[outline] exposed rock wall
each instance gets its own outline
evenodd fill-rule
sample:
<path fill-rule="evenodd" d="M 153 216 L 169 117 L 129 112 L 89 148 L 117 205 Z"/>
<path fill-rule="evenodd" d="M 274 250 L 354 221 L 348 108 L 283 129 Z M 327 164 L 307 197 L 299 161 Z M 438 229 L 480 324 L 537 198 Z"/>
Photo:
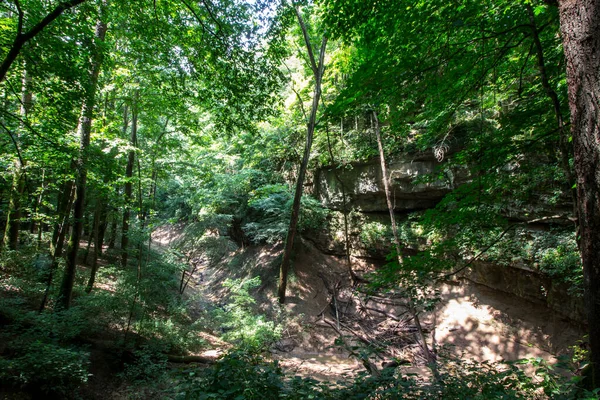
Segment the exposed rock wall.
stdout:
<path fill-rule="evenodd" d="M 473 282 L 513 295 L 523 298 L 532 302 L 545 305 L 560 314 L 580 323 L 584 323 L 586 319 L 583 301 L 583 297 L 570 294 L 567 285 L 554 282 L 546 276 L 537 271 L 513 266 L 502 266 L 489 263 L 479 262 L 462 274 L 463 277 Z"/>
<path fill-rule="evenodd" d="M 323 252 L 340 256 L 344 254 L 343 205 L 343 192 L 345 192 L 349 214 L 349 230 L 352 256 L 382 264 L 392 249 L 392 237 L 389 228 L 389 220 L 379 161 L 375 159 L 368 163 L 354 164 L 348 169 L 325 168 L 315 173 L 314 195 L 327 207 L 335 211 L 331 220 L 329 230 L 312 234 L 309 238 Z M 469 180 L 468 171 L 461 169 L 446 168 L 431 155 L 404 155 L 391 161 L 389 167 L 395 209 L 400 223 L 411 213 L 434 207 L 445 195 Z M 542 273 L 522 265 L 506 266 L 480 262 L 465 272 L 463 277 L 476 283 L 547 306 L 558 313 L 581 323 L 585 321 L 582 298 L 569 294 L 566 285 L 554 283 Z M 507 211 L 507 218 L 519 220 L 530 220 L 534 217 L 559 214 L 569 214 L 570 204 L 555 205 L 553 209 L 542 204 L 524 206 Z M 423 246 L 422 240 L 408 232 L 401 232 L 406 254 L 417 253 Z M 438 179 L 423 179 L 432 175 Z"/>
<path fill-rule="evenodd" d="M 399 212 L 425 209 L 433 207 L 447 194 L 468 178 L 466 171 L 454 170 L 446 170 L 441 173 L 441 164 L 432 156 L 422 155 L 406 156 L 392 160 L 389 164 L 390 181 L 395 200 L 395 210 Z M 337 169 L 329 168 L 320 170 L 316 175 L 315 184 L 315 193 L 318 199 L 332 209 L 343 210 L 343 189 L 346 193 L 349 207 L 364 212 L 387 212 L 387 207 L 380 166 L 378 160 L 374 160 L 368 163 L 354 164 L 345 169 Z M 415 178 L 424 177 L 439 171 L 441 174 L 438 179 L 428 182 L 415 183 Z"/>

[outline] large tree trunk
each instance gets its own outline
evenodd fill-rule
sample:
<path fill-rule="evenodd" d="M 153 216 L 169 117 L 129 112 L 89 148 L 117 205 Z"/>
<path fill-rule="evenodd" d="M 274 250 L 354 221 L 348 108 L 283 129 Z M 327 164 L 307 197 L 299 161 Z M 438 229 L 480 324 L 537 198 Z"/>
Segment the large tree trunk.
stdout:
<path fill-rule="evenodd" d="M 311 111 L 307 127 L 307 133 L 304 153 L 300 168 L 298 175 L 292 209 L 290 224 L 288 229 L 282 262 L 280 268 L 280 275 L 278 293 L 278 297 L 281 304 L 285 303 L 288 272 L 298 223 L 303 186 L 311 149 L 315 127 L 317 122 L 316 117 L 321 94 L 321 86 L 324 69 L 324 58 L 327 41 L 327 37 L 323 37 L 319 55 L 318 64 L 314 57 L 308 33 L 300 12 L 299 8 L 296 8 L 296 14 L 303 33 L 308 54 L 315 81 Z"/>
<path fill-rule="evenodd" d="M 98 79 L 103 58 L 102 42 L 104 41 L 108 23 L 104 19 L 105 15 L 106 1 L 101 4 L 98 20 L 96 26 L 92 51 L 92 57 L 89 74 L 89 80 L 82 106 L 81 116 L 79 121 L 78 132 L 80 136 L 80 154 L 77 162 L 76 199 L 74 205 L 74 219 L 72 232 L 67 251 L 65 271 L 59 295 L 59 306 L 64 309 L 69 309 L 76 272 L 76 264 L 84 218 L 84 209 L 87 174 L 87 148 L 89 147 L 92 121 L 97 89 Z"/>
<path fill-rule="evenodd" d="M 600 0 L 560 0 L 559 5 L 559 13 L 562 37 L 567 69 L 567 78 L 571 116 L 571 130 L 573 138 L 576 177 L 577 181 L 577 200 L 579 223 L 580 248 L 583 265 L 585 294 L 589 331 L 591 358 L 592 384 L 595 388 L 600 386 L 600 124 Z"/>

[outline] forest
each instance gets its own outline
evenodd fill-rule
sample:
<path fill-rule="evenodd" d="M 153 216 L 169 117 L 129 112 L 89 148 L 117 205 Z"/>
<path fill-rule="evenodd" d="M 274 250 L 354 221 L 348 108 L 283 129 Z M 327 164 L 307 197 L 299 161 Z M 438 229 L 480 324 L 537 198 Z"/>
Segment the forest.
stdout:
<path fill-rule="evenodd" d="M 0 399 L 600 399 L 600 0 L 145 0 L 7 0 L 0 3 Z"/>

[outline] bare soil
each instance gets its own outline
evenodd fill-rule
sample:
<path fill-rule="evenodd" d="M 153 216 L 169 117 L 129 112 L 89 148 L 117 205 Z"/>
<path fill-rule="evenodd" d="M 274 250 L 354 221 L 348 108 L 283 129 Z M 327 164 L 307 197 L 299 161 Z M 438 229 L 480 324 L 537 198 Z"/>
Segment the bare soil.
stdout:
<path fill-rule="evenodd" d="M 422 350 L 416 337 L 416 329 L 409 314 L 398 299 L 387 299 L 368 298 L 352 288 L 348 269 L 343 259 L 322 253 L 306 240 L 298 244 L 288 286 L 288 297 L 284 309 L 287 316 L 283 337 L 272 349 L 272 357 L 292 373 L 332 381 L 352 376 L 366 367 L 379 369 L 393 361 L 403 363 L 405 371 L 423 374 L 427 371 Z M 583 328 L 545 307 L 514 296 L 463 280 L 439 286 L 441 299 L 434 311 L 421 316 L 429 346 L 434 349 L 437 356 L 479 361 L 506 361 L 527 358 L 542 358 L 553 363 L 556 356 L 567 353 L 584 335 Z M 240 249 L 228 255 L 216 265 L 204 265 L 196 270 L 185 295 L 202 298 L 199 308 L 210 308 L 223 301 L 227 294 L 221 283 L 227 278 L 261 277 L 262 285 L 255 294 L 261 311 L 269 316 L 277 308 L 276 289 L 281 247 L 276 245 Z M 156 231 L 155 238 L 162 246 L 172 245 L 179 236 L 179 226 Z M 386 347 L 379 355 L 364 356 L 359 350 L 369 347 Z M 211 340 L 215 348 L 223 348 L 217 340 Z M 341 337 L 343 345 L 336 344 L 336 339 Z M 364 263 L 360 268 L 374 268 Z"/>

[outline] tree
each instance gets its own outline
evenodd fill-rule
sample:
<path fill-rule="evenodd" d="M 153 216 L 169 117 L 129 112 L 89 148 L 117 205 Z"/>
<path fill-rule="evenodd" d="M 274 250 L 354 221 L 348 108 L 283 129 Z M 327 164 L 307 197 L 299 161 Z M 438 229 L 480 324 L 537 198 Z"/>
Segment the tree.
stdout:
<path fill-rule="evenodd" d="M 18 18 L 15 36 L 10 48 L 0 66 L 0 83 L 4 80 L 8 71 L 13 63 L 17 58 L 22 49 L 25 44 L 41 32 L 50 24 L 60 16 L 64 11 L 74 7 L 82 3 L 87 0 L 73 0 L 61 2 L 58 5 L 36 24 L 26 31 L 24 31 L 25 17 L 25 12 L 22 8 L 19 0 L 14 0 Z"/>
<path fill-rule="evenodd" d="M 285 303 L 288 272 L 297 228 L 300 211 L 301 199 L 303 191 L 305 177 L 311 150 L 315 128 L 317 123 L 317 114 L 322 90 L 321 86 L 325 67 L 324 63 L 327 40 L 327 36 L 323 36 L 319 52 L 318 61 L 315 57 L 307 28 L 301 14 L 299 6 L 295 6 L 295 11 L 303 36 L 309 60 L 311 70 L 315 81 L 311 109 L 307 126 L 306 141 L 302 161 L 299 169 L 292 208 L 292 214 L 286 238 L 282 262 L 280 268 L 280 272 L 278 292 L 278 297 L 281 304 Z"/>
<path fill-rule="evenodd" d="M 72 231 L 67 250 L 65 270 L 59 295 L 59 302 L 62 308 L 69 309 L 76 272 L 77 258 L 84 219 L 85 192 L 86 194 L 88 148 L 90 144 L 90 138 L 96 100 L 98 81 L 104 54 L 102 43 L 104 41 L 108 26 L 106 19 L 106 0 L 102 0 L 99 10 L 99 14 L 94 34 L 89 69 L 89 80 L 86 86 L 86 91 L 81 110 L 81 115 L 78 126 L 78 132 L 80 139 L 79 157 L 76 163 L 77 174 L 76 183 L 76 197 L 73 207 L 73 217 L 74 221 Z"/>
<path fill-rule="evenodd" d="M 586 306 L 588 319 L 593 387 L 600 387 L 600 0 L 582 0 L 580 1 L 558 1 L 563 46 L 566 59 L 566 69 L 571 117 L 571 131 L 573 139 L 576 177 L 577 177 L 577 204 L 579 227 L 579 245 L 583 264 Z"/>

